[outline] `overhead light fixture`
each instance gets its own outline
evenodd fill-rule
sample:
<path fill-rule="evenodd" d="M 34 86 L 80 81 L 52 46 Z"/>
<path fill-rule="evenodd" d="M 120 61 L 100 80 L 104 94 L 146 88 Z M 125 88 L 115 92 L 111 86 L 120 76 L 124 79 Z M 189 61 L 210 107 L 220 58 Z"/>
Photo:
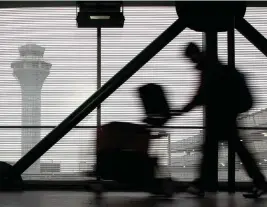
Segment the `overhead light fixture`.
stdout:
<path fill-rule="evenodd" d="M 265 162 L 267 162 L 267 159 L 264 159 Z"/>
<path fill-rule="evenodd" d="M 261 134 L 264 136 L 267 137 L 267 133 L 265 132 Z"/>
<path fill-rule="evenodd" d="M 105 20 L 110 19 L 110 16 L 90 16 L 89 18 L 93 20 L 98 20 L 103 19 L 101 20 L 107 19 Z"/>
<path fill-rule="evenodd" d="M 122 28 L 124 25 L 124 21 L 125 19 L 123 13 L 123 4 L 122 2 L 112 1 L 94 1 L 92 2 L 90 1 L 86 2 L 80 1 L 76 3 L 79 9 L 76 20 L 78 28 Z"/>

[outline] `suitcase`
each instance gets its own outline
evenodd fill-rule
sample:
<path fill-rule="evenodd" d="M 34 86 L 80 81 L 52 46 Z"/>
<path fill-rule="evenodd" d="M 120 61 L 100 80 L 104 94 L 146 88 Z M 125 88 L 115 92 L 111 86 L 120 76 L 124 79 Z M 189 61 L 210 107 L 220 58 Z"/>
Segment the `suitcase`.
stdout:
<path fill-rule="evenodd" d="M 132 183 L 130 184 L 138 183 L 138 179 L 142 184 L 144 180 L 154 179 L 154 171 L 157 166 L 157 159 L 151 158 L 148 153 L 149 142 L 151 138 L 150 130 L 146 128 L 146 125 L 142 125 L 124 122 L 112 122 L 107 124 L 103 125 L 98 133 L 98 137 L 96 141 L 96 156 L 97 160 L 96 167 L 96 174 L 103 179 L 108 180 L 114 180 L 118 182 L 125 183 Z"/>
<path fill-rule="evenodd" d="M 97 133 L 98 137 L 96 141 L 96 163 L 93 175 L 97 180 L 90 186 L 95 193 L 97 197 L 101 197 L 101 195 L 104 191 L 105 180 L 110 181 L 114 181 L 119 185 L 132 187 L 134 189 L 141 189 L 154 195 L 158 195 L 162 196 L 171 197 L 174 191 L 173 182 L 171 177 L 158 178 L 156 175 L 159 170 L 158 157 L 150 156 L 148 152 L 150 139 L 154 139 L 154 137 L 151 133 L 151 130 L 147 128 L 147 125 L 136 124 L 124 122 L 112 122 L 102 126 Z"/>
<path fill-rule="evenodd" d="M 160 127 L 164 125 L 171 117 L 170 109 L 168 101 L 166 97 L 166 95 L 163 89 L 160 85 L 152 83 L 150 83 L 143 86 L 139 87 L 139 95 L 142 101 L 145 111 L 147 117 L 144 121 L 148 124 L 158 127 Z"/>

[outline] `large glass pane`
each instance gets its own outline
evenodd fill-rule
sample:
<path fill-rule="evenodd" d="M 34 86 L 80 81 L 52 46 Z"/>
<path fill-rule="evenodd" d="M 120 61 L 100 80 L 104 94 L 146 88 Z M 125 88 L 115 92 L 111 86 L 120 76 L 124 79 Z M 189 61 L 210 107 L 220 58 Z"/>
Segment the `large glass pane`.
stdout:
<path fill-rule="evenodd" d="M 96 29 L 78 29 L 75 22 L 76 12 L 76 7 L 58 8 L 53 7 L 41 8 L 30 8 L 0 9 L 0 63 L 1 67 L 0 80 L 1 95 L 0 104 L 0 118 L 1 126 L 56 126 L 74 110 L 96 90 L 96 43 Z M 5 160 L 6 153 L 14 152 L 11 162 L 15 161 L 22 156 L 38 142 L 44 135 L 42 129 L 19 129 L 15 130 L 10 128 L 3 131 L 0 142 L 1 150 L 0 155 L 1 159 Z M 67 163 L 72 151 L 78 154 L 80 149 L 74 148 L 74 144 L 79 139 L 86 149 L 90 151 L 89 141 L 94 139 L 94 136 L 85 132 L 80 136 L 76 134 L 68 135 L 68 142 L 73 144 L 62 144 L 64 151 L 54 151 L 51 160 L 57 159 L 61 163 Z M 68 171 L 77 171 L 77 166 L 80 161 L 92 159 L 89 156 L 83 157 L 81 153 L 81 157 L 72 158 L 75 165 L 69 165 Z M 96 113 L 94 112 L 85 119 L 80 125 L 96 126 Z M 3 146 L 8 145 L 9 151 L 7 152 Z M 46 129 L 46 133 L 52 129 Z"/>
<path fill-rule="evenodd" d="M 64 137 L 44 155 L 28 169 L 23 173 L 23 178 L 26 180 L 71 180 L 84 179 L 81 173 L 85 171 L 92 170 L 95 162 L 95 129 L 74 129 Z M 20 135 L 22 130 L 18 129 L 0 129 L 1 136 L 6 138 L 1 141 L 0 156 L 0 160 L 13 164 L 20 158 L 23 151 L 23 149 L 30 149 L 27 143 L 21 141 Z M 37 131 L 37 130 L 41 132 L 42 137 L 49 133 L 51 129 L 27 129 Z"/>
<path fill-rule="evenodd" d="M 193 41 L 202 46 L 202 33 L 198 33 L 188 29 L 186 29 L 167 46 L 108 98 L 102 105 L 102 124 L 112 121 L 128 121 L 140 124 L 145 115 L 136 90 L 140 86 L 146 83 L 157 83 L 162 85 L 166 90 L 171 106 L 177 108 L 181 107 L 188 102 L 194 93 L 198 85 L 198 73 L 193 69 L 193 65 L 184 57 L 183 52 L 184 48 L 188 42 Z M 125 7 L 124 13 L 126 18 L 124 28 L 118 29 L 102 29 L 102 84 L 103 84 L 130 61 L 150 43 L 170 25 L 178 18 L 174 7 Z M 171 137 L 171 146 L 180 148 L 171 152 L 173 166 L 179 168 L 184 166 L 183 159 L 187 159 L 183 152 L 192 150 L 198 147 L 202 141 L 201 129 L 191 127 L 202 127 L 202 109 L 198 108 L 193 111 L 181 117 L 175 118 L 168 123 L 168 126 L 179 127 L 187 126 L 187 129 L 183 129 L 167 130 Z M 189 170 L 192 170 L 191 176 L 185 176 L 178 171 L 177 177 L 181 180 L 190 180 L 194 178 L 194 174 L 195 166 Z M 198 161 L 199 157 L 193 157 L 194 161 Z"/>

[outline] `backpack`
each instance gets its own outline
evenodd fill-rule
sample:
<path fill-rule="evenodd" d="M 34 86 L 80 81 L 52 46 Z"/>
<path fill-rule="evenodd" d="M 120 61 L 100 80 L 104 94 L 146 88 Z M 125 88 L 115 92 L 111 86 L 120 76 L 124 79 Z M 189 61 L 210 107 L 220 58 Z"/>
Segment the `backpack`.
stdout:
<path fill-rule="evenodd" d="M 230 88 L 228 89 L 232 91 L 232 102 L 235 107 L 236 111 L 238 114 L 246 112 L 250 110 L 253 106 L 254 102 L 253 97 L 249 88 L 247 84 L 246 78 L 244 74 L 240 72 L 235 68 L 228 68 L 228 70 L 232 72 L 230 72 L 231 75 L 230 80 L 231 78 L 230 84 Z"/>

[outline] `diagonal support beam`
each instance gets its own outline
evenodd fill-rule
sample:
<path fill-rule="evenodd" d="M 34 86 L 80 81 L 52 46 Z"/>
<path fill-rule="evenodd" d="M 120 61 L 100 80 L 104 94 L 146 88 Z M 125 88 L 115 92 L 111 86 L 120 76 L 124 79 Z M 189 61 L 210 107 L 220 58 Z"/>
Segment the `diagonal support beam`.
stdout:
<path fill-rule="evenodd" d="M 259 32 L 248 22 L 243 18 L 239 18 L 241 19 L 236 19 L 235 24 L 235 28 L 246 38 L 257 48 L 266 56 L 267 56 L 267 39 Z"/>
<path fill-rule="evenodd" d="M 18 161 L 13 167 L 16 173 L 22 174 L 26 170 L 37 160 L 54 145 L 74 127 L 81 121 L 99 105 L 115 91 L 134 74 L 152 58 L 159 52 L 180 33 L 187 27 L 184 21 L 179 18 L 158 37 L 152 42 L 141 52 L 131 61 L 108 81 L 88 99 L 71 114 L 54 129 L 47 135 L 34 147 Z"/>

